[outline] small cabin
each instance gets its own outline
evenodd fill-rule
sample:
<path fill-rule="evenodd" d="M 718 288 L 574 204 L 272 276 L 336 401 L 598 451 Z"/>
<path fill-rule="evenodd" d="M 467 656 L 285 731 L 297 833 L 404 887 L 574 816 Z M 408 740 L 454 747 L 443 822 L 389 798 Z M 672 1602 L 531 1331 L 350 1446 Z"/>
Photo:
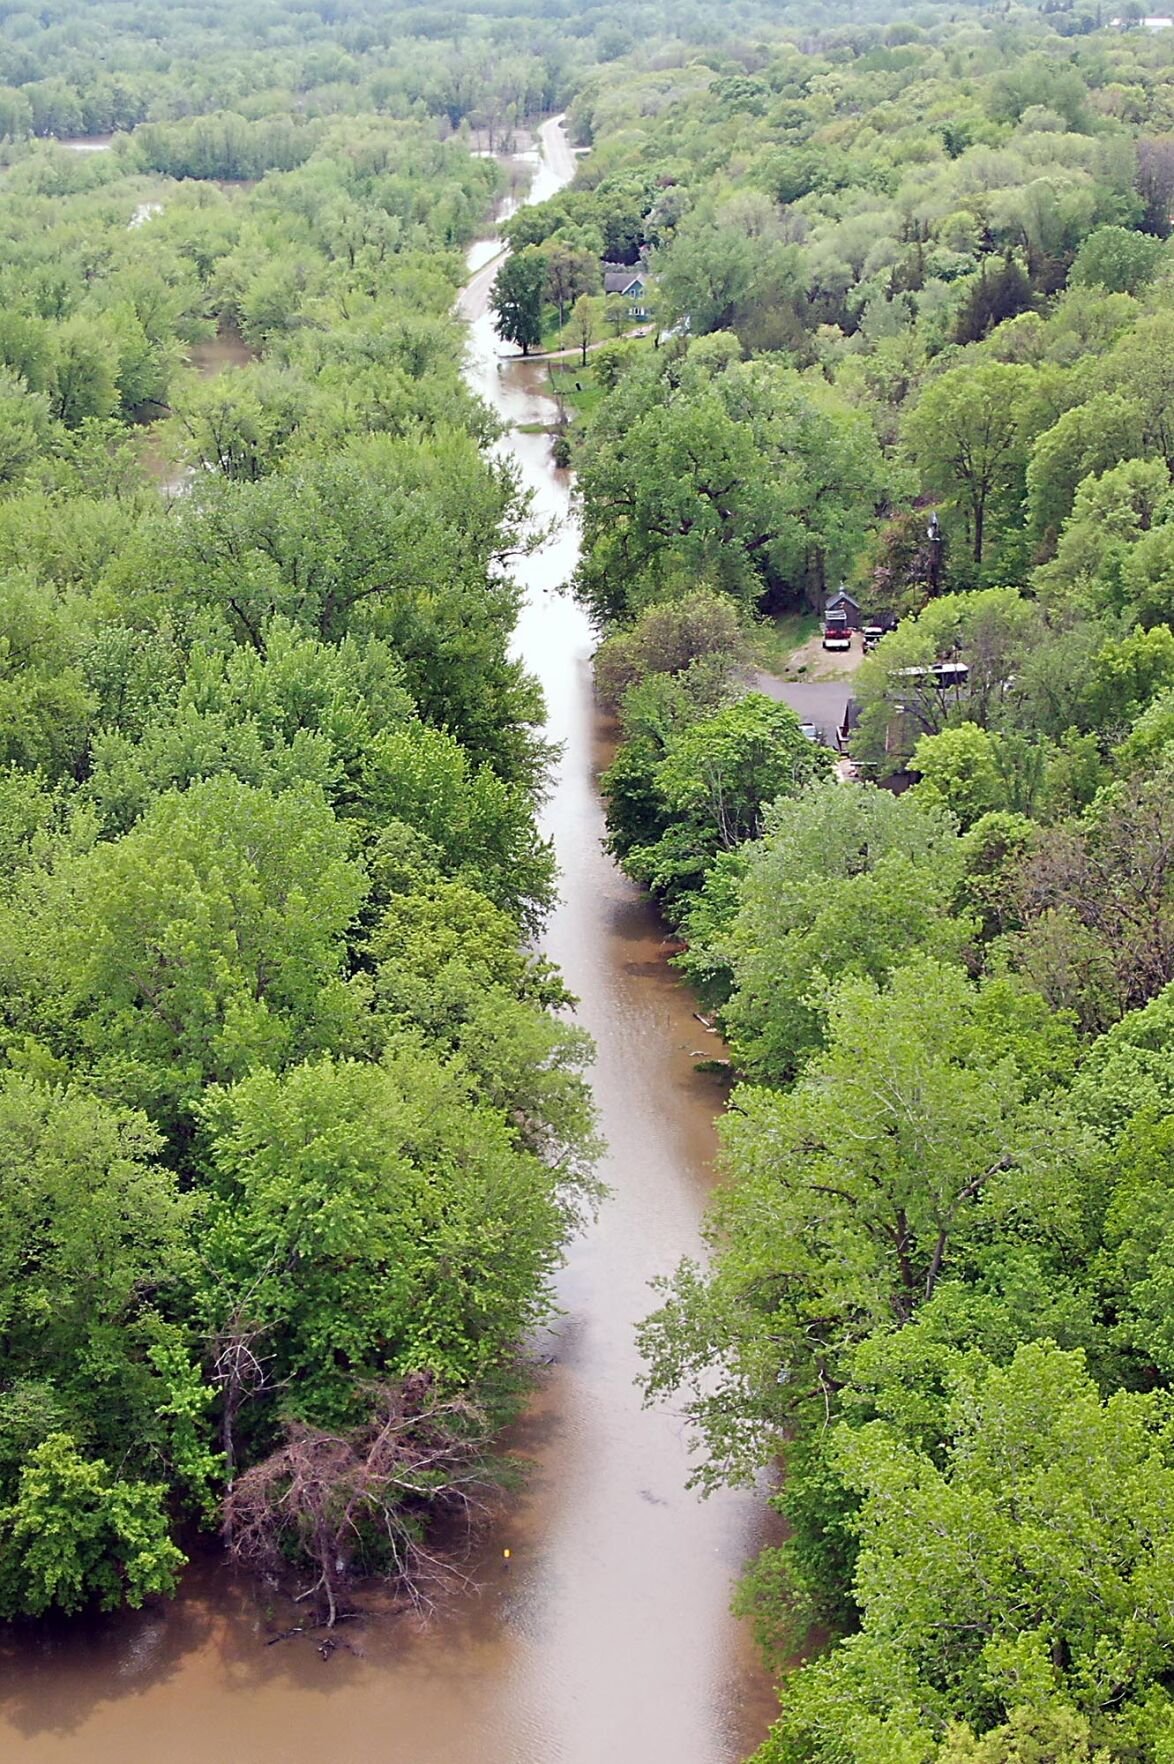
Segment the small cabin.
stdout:
<path fill-rule="evenodd" d="M 835 731 L 835 745 L 842 755 L 850 754 L 852 738 L 859 723 L 860 712 L 858 703 L 854 697 L 849 697 L 845 705 L 843 716 Z"/>
<path fill-rule="evenodd" d="M 842 585 L 825 603 L 824 612 L 825 623 L 834 612 L 837 616 L 833 623 L 844 624 L 850 632 L 862 628 L 863 617 L 859 603 Z"/>

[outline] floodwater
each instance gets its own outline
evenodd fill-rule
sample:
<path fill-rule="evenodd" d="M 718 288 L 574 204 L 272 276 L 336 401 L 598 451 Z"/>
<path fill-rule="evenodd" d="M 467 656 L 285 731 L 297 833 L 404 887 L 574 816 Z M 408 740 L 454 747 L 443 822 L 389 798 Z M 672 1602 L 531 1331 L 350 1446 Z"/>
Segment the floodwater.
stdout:
<path fill-rule="evenodd" d="M 110 151 L 115 138 L 113 134 L 86 137 L 66 138 L 57 138 L 57 144 L 63 148 L 76 152 L 89 153 Z"/>
<path fill-rule="evenodd" d="M 140 463 L 166 498 L 188 495 L 197 470 L 195 465 L 177 463 L 165 445 L 166 428 L 155 421 L 143 429 L 139 452 Z M 189 347 L 188 363 L 200 378 L 211 379 L 227 370 L 245 366 L 257 359 L 257 353 L 234 329 L 221 329 L 213 337 L 197 341 Z"/>
<path fill-rule="evenodd" d="M 29 1764 L 481 1764 L 736 1764 L 763 1736 L 775 1704 L 743 1631 L 728 1614 L 730 1586 L 755 1544 L 757 1501 L 735 1494 L 703 1501 L 685 1488 L 689 1460 L 679 1417 L 640 1407 L 633 1325 L 651 1306 L 648 1281 L 697 1248 L 697 1225 L 712 1178 L 713 1124 L 721 1092 L 693 1066 L 712 1047 L 665 962 L 662 927 L 604 854 L 596 770 L 602 739 L 589 680 L 590 630 L 577 606 L 557 591 L 575 563 L 577 540 L 566 476 L 550 469 L 548 437 L 512 433 L 506 442 L 543 517 L 561 521 L 558 538 L 519 570 L 528 595 L 517 648 L 546 688 L 551 735 L 564 745 L 544 819 L 559 853 L 563 897 L 543 941 L 580 999 L 579 1016 L 599 1044 L 594 1084 L 609 1149 L 602 1173 L 613 1191 L 596 1224 L 573 1245 L 558 1288 L 563 1315 L 542 1349 L 553 1361 L 512 1445 L 533 1460 L 534 1475 L 486 1540 L 474 1569 L 483 1589 L 421 1631 L 400 1622 L 370 1623 L 327 1663 L 303 1640 L 267 1646 L 264 1615 L 251 1591 L 220 1567 L 195 1569 L 176 1605 L 0 1645 L 0 1757 Z M 461 300 L 472 331 L 469 380 L 511 424 L 547 418 L 538 364 L 502 360 L 484 309 L 493 265 L 474 275 Z M 569 177 L 573 162 L 558 124 L 546 124 L 535 195 L 549 194 Z"/>
<path fill-rule="evenodd" d="M 245 366 L 257 359 L 257 352 L 238 332 L 230 328 L 220 330 L 212 337 L 195 342 L 189 349 L 189 364 L 201 377 L 210 378 L 230 368 Z"/>

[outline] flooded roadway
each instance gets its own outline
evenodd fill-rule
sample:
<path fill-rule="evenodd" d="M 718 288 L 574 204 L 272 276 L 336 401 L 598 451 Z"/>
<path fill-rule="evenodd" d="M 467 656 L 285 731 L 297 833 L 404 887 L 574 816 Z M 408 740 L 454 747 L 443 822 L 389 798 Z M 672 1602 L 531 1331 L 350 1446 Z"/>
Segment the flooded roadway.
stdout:
<path fill-rule="evenodd" d="M 697 1248 L 697 1225 L 709 1185 L 717 1089 L 693 1070 L 707 1039 L 665 963 L 661 927 L 601 849 L 602 815 L 595 779 L 600 734 L 589 679 L 590 630 L 577 606 L 556 591 L 574 565 L 577 543 L 566 476 L 551 469 L 547 436 L 511 433 L 506 442 L 543 517 L 562 522 L 558 539 L 519 570 L 528 594 L 516 644 L 547 692 L 551 734 L 564 748 L 543 820 L 558 849 L 563 895 L 544 942 L 581 1001 L 579 1015 L 599 1045 L 594 1084 L 609 1151 L 601 1172 L 613 1192 L 596 1225 L 573 1245 L 558 1290 L 564 1314 L 548 1348 L 555 1360 L 514 1442 L 536 1465 L 530 1484 L 487 1540 L 476 1571 L 485 1589 L 422 1633 L 400 1622 L 365 1626 L 360 1657 L 340 1651 L 327 1664 L 299 1641 L 265 1647 L 265 1615 L 250 1590 L 220 1568 L 193 1571 L 176 1605 L 102 1624 L 67 1627 L 0 1652 L 0 1757 L 26 1764 L 211 1764 L 734 1764 L 762 1738 L 774 1704 L 743 1630 L 727 1614 L 731 1584 L 752 1548 L 757 1502 L 731 1494 L 704 1502 L 686 1490 L 687 1451 L 678 1419 L 640 1406 L 633 1324 L 651 1308 L 648 1281 Z M 503 362 L 484 308 L 493 264 L 472 277 L 461 304 L 471 322 L 470 381 L 510 424 L 549 420 L 541 363 Z M 548 123 L 534 195 L 558 189 L 574 167 L 560 129 Z M 491 247 L 473 248 L 471 268 L 493 257 Z"/>

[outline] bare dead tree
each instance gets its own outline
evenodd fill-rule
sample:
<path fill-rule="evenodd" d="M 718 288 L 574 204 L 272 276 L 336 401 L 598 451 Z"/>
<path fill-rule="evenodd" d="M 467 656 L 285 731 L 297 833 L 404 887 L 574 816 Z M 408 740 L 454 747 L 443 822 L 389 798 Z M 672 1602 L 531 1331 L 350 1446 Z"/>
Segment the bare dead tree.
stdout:
<path fill-rule="evenodd" d="M 246 1294 L 236 1305 L 211 1342 L 211 1381 L 221 1394 L 220 1441 L 226 1464 L 228 1489 L 232 1490 L 236 1465 L 236 1419 L 245 1401 L 278 1388 L 278 1381 L 271 1378 L 268 1369 L 273 1358 L 261 1352 L 261 1343 L 268 1326 L 254 1321 L 249 1308 L 251 1294 Z"/>
<path fill-rule="evenodd" d="M 290 1570 L 310 1578 L 296 1598 L 315 1601 L 328 1630 L 339 1620 L 342 1593 L 359 1580 L 376 1576 L 392 1582 L 410 1609 L 429 1616 L 443 1595 L 473 1585 L 461 1565 L 478 1525 L 491 1515 L 502 1481 L 487 1452 L 489 1429 L 485 1414 L 464 1400 L 439 1396 L 432 1375 L 421 1373 L 371 1390 L 374 1406 L 370 1420 L 356 1430 L 332 1432 L 295 1421 L 287 1424 L 282 1447 L 238 1478 L 225 1502 L 225 1530 L 234 1559 L 277 1580 Z M 446 1538 L 456 1532 L 460 1547 L 432 1543 L 442 1521 Z"/>
<path fill-rule="evenodd" d="M 274 1355 L 264 1351 L 263 1342 L 273 1324 L 258 1317 L 259 1297 L 263 1284 L 280 1271 L 277 1259 L 271 1257 L 243 1292 L 225 1296 L 222 1323 L 208 1334 L 206 1351 L 211 1383 L 221 1393 L 220 1444 L 225 1461 L 227 1489 L 232 1489 L 237 1463 L 237 1421 L 244 1404 L 279 1390 L 288 1381 L 273 1375 Z"/>

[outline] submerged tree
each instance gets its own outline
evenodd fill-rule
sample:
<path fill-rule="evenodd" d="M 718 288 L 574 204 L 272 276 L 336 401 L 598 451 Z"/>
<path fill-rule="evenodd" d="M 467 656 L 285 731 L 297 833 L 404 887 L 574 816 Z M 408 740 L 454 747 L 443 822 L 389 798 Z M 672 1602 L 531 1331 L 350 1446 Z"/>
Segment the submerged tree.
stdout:
<path fill-rule="evenodd" d="M 460 1566 L 460 1551 L 435 1545 L 432 1535 L 441 1520 L 456 1521 L 458 1543 L 466 1546 L 475 1525 L 489 1514 L 501 1481 L 487 1454 L 488 1422 L 474 1404 L 442 1394 L 429 1374 L 413 1374 L 371 1393 L 371 1418 L 351 1431 L 327 1431 L 296 1421 L 287 1423 L 283 1445 L 238 1478 L 225 1504 L 226 1529 L 234 1558 L 275 1578 L 291 1569 L 310 1580 L 298 1597 L 313 1600 L 327 1628 L 337 1622 L 341 1595 L 357 1580 L 375 1575 L 388 1579 L 413 1608 L 427 1613 L 445 1591 L 469 1583 Z"/>

